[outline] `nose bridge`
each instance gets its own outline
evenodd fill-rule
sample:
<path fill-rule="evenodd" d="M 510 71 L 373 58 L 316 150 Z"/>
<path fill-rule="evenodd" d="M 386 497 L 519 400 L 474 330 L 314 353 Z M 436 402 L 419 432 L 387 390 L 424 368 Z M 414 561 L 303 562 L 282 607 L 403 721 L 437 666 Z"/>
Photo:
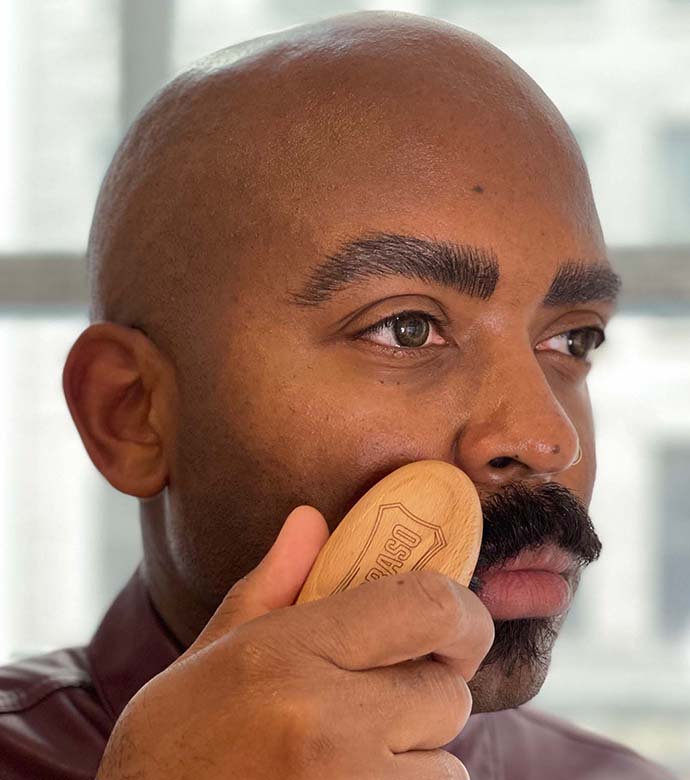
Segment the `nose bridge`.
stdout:
<path fill-rule="evenodd" d="M 531 360 L 516 367 L 505 378 L 502 384 L 503 390 L 496 412 L 499 418 L 496 422 L 507 430 L 515 430 L 514 436 L 523 428 L 525 441 L 535 445 L 539 439 L 551 451 L 556 444 L 562 449 L 577 447 L 577 433 L 572 422 L 554 393 L 536 357 L 532 356 Z"/>
<path fill-rule="evenodd" d="M 483 382 L 475 400 L 472 417 L 459 438 L 457 446 L 458 465 L 473 476 L 477 482 L 493 482 L 522 477 L 556 474 L 568 468 L 576 458 L 579 445 L 578 434 L 571 420 L 554 393 L 544 372 L 531 348 L 527 352 L 516 349 L 514 341 L 511 347 L 489 357 Z M 502 468 L 508 460 L 512 468 Z"/>

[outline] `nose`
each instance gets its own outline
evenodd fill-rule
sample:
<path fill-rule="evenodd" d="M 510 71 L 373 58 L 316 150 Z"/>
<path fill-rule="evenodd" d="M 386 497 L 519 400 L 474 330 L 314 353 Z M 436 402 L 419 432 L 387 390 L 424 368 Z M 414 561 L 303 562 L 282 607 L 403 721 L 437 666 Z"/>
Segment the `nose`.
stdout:
<path fill-rule="evenodd" d="M 579 438 L 573 423 L 554 393 L 536 357 L 531 352 L 529 360 L 492 369 L 472 407 L 471 417 L 460 432 L 455 443 L 455 457 L 457 465 L 477 484 L 489 486 L 524 480 L 548 481 L 574 464 L 581 454 Z"/>

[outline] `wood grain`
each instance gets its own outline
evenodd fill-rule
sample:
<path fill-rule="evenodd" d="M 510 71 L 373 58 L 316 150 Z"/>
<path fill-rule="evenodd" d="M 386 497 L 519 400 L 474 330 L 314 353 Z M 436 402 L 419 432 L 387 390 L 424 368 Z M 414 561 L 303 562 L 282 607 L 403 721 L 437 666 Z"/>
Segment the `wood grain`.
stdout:
<path fill-rule="evenodd" d="M 301 591 L 296 603 L 316 600 L 381 577 L 416 570 L 428 569 L 440 572 L 465 585 L 469 584 L 478 558 L 482 534 L 482 513 L 478 495 L 469 477 L 453 465 L 439 460 L 424 460 L 408 464 L 389 474 L 370 489 L 351 509 L 336 528 L 319 554 Z"/>

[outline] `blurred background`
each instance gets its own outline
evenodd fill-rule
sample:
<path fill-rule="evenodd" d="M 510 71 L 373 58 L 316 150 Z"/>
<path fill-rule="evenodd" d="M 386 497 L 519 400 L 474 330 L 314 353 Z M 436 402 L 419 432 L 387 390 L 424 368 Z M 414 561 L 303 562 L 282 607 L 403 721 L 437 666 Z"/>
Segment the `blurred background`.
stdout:
<path fill-rule="evenodd" d="M 442 17 L 478 33 L 500 47 L 532 75 L 561 109 L 583 147 L 612 260 L 626 282 L 622 306 L 590 375 L 601 464 L 591 513 L 604 543 L 604 557 L 589 569 L 556 650 L 551 674 L 536 704 L 627 744 L 690 778 L 690 4 L 689 0 L 400 0 L 394 2 L 311 0 L 0 0 L 0 662 L 87 640 L 113 596 L 132 572 L 140 554 L 136 500 L 112 490 L 91 464 L 71 420 L 61 390 L 61 370 L 69 348 L 87 322 L 84 250 L 98 186 L 123 131 L 153 92 L 190 61 L 214 49 L 298 23 L 349 10 L 391 8 Z"/>

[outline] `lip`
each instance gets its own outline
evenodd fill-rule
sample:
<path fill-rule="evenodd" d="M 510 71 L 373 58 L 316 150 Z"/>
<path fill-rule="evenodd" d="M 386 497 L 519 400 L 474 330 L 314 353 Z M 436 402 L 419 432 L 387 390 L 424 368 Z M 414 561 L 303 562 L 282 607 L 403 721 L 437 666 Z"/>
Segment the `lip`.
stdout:
<path fill-rule="evenodd" d="M 492 567 L 477 575 L 481 584 L 478 595 L 495 620 L 505 620 L 538 617 L 554 617 L 566 611 L 571 603 L 573 595 L 572 579 L 578 565 L 575 557 L 552 543 L 524 551 L 500 566 Z"/>

